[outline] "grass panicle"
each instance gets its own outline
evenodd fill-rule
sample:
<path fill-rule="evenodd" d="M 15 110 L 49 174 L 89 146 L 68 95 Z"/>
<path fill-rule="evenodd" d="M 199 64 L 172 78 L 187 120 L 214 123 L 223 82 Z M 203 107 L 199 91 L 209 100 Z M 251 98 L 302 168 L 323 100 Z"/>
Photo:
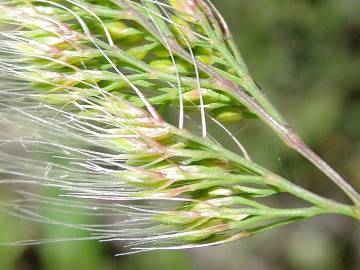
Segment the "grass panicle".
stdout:
<path fill-rule="evenodd" d="M 0 203 L 1 210 L 15 217 L 56 226 L 65 226 L 85 233 L 84 237 L 35 240 L 15 240 L 7 245 L 18 245 L 77 240 L 125 241 L 130 253 L 158 249 L 180 249 L 220 244 L 246 237 L 299 220 L 327 213 L 341 214 L 360 219 L 358 194 L 334 171 L 317 157 L 297 136 L 253 81 L 236 47 L 229 29 L 224 20 L 212 4 L 204 0 L 143 0 L 139 1 L 121 0 L 17 0 L 0 2 L 0 85 L 0 121 L 7 131 L 1 132 L 0 184 L 10 186 L 18 195 Z M 240 142 L 225 128 L 229 124 L 236 124 L 245 120 L 262 121 L 268 125 L 290 146 L 313 162 L 348 194 L 354 205 L 346 205 L 319 196 L 296 185 L 254 162 Z M 226 149 L 209 134 L 208 122 L 213 122 L 225 131 L 239 147 L 241 154 Z M 306 202 L 302 208 L 277 208 L 270 205 L 268 198 L 286 192 Z M 101 218 L 111 222 L 80 224 L 58 218 L 60 212 Z M 191 121 L 199 115 L 200 122 L 197 129 Z M 8 146 L 17 147 L 19 152 L 8 150 Z M 168 116 L 175 113 L 178 117 L 175 121 Z M 52 192 L 43 192 L 41 187 Z"/>

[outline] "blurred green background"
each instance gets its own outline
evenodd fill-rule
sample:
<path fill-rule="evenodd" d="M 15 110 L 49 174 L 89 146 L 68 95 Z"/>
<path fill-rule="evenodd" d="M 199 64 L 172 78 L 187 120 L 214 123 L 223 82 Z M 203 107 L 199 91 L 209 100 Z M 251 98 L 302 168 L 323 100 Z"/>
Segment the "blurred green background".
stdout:
<path fill-rule="evenodd" d="M 229 23 L 245 59 L 255 79 L 288 120 L 309 144 L 360 191 L 360 5 L 360 0 L 213 0 Z M 360 270 L 360 226 L 348 218 L 333 216 L 317 218 L 223 246 L 178 252 L 156 252 L 120 257 L 112 256 L 120 250 L 119 246 L 89 242 L 68 243 L 33 247 L 0 248 L 0 270 L 6 270 L 70 270 L 75 269 L 98 270 L 122 269 L 137 270 L 145 269 L 168 270 L 198 269 L 291 270 Z M 345 200 L 341 193 L 319 172 L 301 158 L 282 145 L 271 132 L 258 123 L 250 123 L 244 128 L 233 128 L 256 160 L 307 188 L 329 197 Z M 5 237 L 29 235 L 27 223 L 5 219 L 0 216 L 0 241 Z M 58 233 L 57 229 L 42 229 L 42 234 L 49 237 Z M 283 197 L 279 203 L 288 203 Z"/>

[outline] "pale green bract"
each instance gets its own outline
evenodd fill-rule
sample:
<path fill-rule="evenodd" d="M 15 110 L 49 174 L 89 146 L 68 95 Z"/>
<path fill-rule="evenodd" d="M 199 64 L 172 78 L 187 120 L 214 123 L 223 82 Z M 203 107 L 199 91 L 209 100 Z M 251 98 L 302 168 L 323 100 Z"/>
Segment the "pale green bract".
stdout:
<path fill-rule="evenodd" d="M 18 1 L 1 1 L 0 8 L 1 31 L 0 36 L 0 120 L 4 129 L 1 135 L 0 186 L 7 186 L 18 194 L 0 203 L 1 210 L 19 218 L 54 226 L 66 226 L 89 234 L 85 237 L 29 240 L 16 239 L 7 245 L 35 244 L 60 241 L 81 240 L 121 241 L 127 245 L 130 253 L 159 249 L 181 249 L 219 244 L 250 236 L 279 226 L 320 214 L 337 213 L 360 219 L 358 194 L 301 142 L 252 80 L 224 20 L 212 4 L 203 0 L 136 1 L 124 0 L 58 0 Z M 238 140 L 226 128 L 226 123 L 237 123 L 259 118 L 276 131 L 285 142 L 311 161 L 323 171 L 348 194 L 354 205 L 345 205 L 316 195 L 296 185 L 255 163 Z M 268 205 L 266 198 L 281 193 L 289 193 L 312 205 L 304 208 L 275 208 Z M 208 134 L 207 124 L 211 122 L 219 125 L 234 140 L 242 155 L 226 149 Z M 58 218 L 57 212 L 99 217 L 103 224 L 80 224 L 67 222 Z M 53 191 L 46 193 L 40 191 L 40 187 Z M 199 128 L 192 122 L 199 118 Z"/>

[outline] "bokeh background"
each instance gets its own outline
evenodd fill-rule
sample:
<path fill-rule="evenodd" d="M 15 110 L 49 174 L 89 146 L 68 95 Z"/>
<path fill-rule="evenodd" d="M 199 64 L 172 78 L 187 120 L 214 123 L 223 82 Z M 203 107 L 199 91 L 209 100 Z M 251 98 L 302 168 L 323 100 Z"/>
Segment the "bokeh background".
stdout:
<path fill-rule="evenodd" d="M 254 78 L 289 121 L 307 142 L 355 186 L 360 191 L 360 0 L 213 0 L 228 22 Z M 223 246 L 186 251 L 156 252 L 119 257 L 113 257 L 122 247 L 91 242 L 68 243 L 27 247 L 0 248 L 0 270 L 83 270 L 111 270 L 115 269 L 132 270 L 178 270 L 219 269 L 236 270 L 360 270 L 360 225 L 346 217 L 324 216 L 282 228 L 254 237 Z M 253 122 L 239 127 L 230 127 L 238 135 L 256 160 L 297 183 L 322 195 L 346 202 L 345 198 L 333 184 L 307 162 L 281 144 L 273 134 L 259 123 Z M 9 220 L 0 214 L 0 239 L 24 235 L 33 228 L 24 222 Z M 58 228 L 40 228 L 45 238 L 59 234 Z M 288 200 L 284 197 L 280 203 L 286 204 Z"/>

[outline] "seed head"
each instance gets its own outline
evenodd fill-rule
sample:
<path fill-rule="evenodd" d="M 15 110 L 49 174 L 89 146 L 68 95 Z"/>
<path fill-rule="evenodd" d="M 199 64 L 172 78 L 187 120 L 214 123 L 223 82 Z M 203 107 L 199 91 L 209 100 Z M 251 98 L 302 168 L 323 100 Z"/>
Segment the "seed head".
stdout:
<path fill-rule="evenodd" d="M 214 83 L 214 78 L 222 77 L 240 85 L 244 82 L 243 72 L 234 72 L 235 53 L 230 51 L 224 56 L 223 51 L 230 48 L 214 24 L 208 26 L 203 1 L 200 8 L 196 0 L 170 0 L 163 5 L 129 1 L 104 1 L 109 5 L 102 5 L 97 1 L 18 1 L 14 4 L 8 3 L 0 4 L 0 19 L 8 24 L 10 30 L 0 32 L 0 76 L 8 81 L 1 83 L 2 119 L 14 119 L 23 135 L 18 143 L 33 157 L 24 159 L 0 151 L 3 167 L 22 182 L 56 189 L 64 197 L 52 198 L 22 192 L 23 199 L 6 204 L 8 212 L 20 209 L 40 222 L 59 224 L 89 232 L 99 240 L 132 242 L 134 251 L 212 245 L 237 239 L 262 230 L 275 217 L 289 218 L 287 212 L 277 211 L 257 201 L 258 197 L 266 197 L 277 193 L 281 190 L 268 180 L 268 171 L 252 162 L 237 140 L 243 156 L 227 150 L 207 135 L 207 121 L 211 119 L 230 134 L 220 122 L 238 122 L 250 117 L 250 112 L 220 83 Z M 105 216 L 114 221 L 112 225 L 72 224 L 41 216 L 35 209 L 50 207 L 55 214 L 67 209 L 96 216 Z M 203 137 L 187 130 L 185 118 L 187 112 L 199 112 Z M 170 108 L 180 111 L 178 124 L 168 120 L 165 111 Z"/>

